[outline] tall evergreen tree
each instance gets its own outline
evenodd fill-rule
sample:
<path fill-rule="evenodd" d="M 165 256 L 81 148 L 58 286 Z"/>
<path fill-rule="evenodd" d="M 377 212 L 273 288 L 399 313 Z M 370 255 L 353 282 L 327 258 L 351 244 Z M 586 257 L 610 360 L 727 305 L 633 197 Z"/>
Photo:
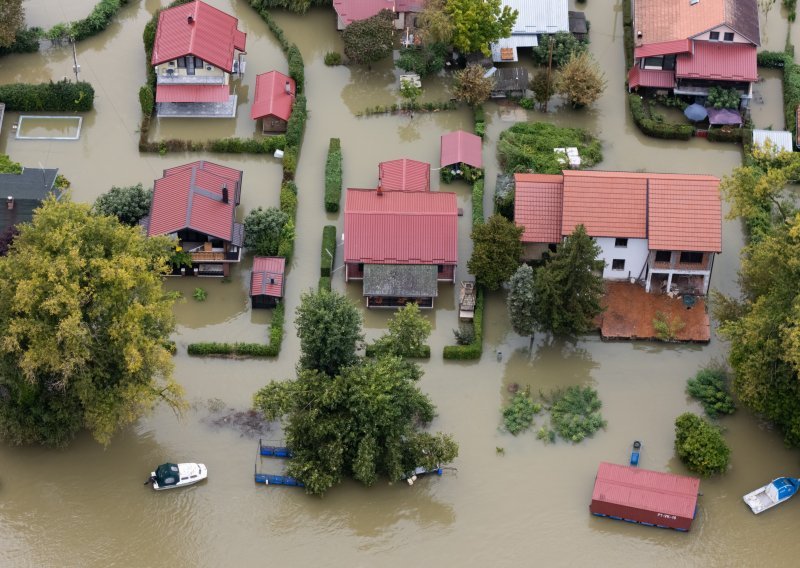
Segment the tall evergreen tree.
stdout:
<path fill-rule="evenodd" d="M 557 335 L 571 335 L 583 333 L 590 329 L 593 319 L 603 311 L 600 301 L 604 291 L 604 286 L 601 273 L 604 267 L 603 261 L 598 259 L 601 249 L 587 234 L 583 225 L 578 225 L 570 236 L 560 246 L 550 262 L 538 269 L 534 281 L 534 297 L 537 326 L 544 331 L 549 331 Z"/>
<path fill-rule="evenodd" d="M 523 336 L 530 336 L 532 345 L 536 324 L 535 314 L 534 273 L 530 265 L 522 264 L 509 281 L 510 289 L 507 300 L 509 316 L 512 327 L 515 332 Z"/>
<path fill-rule="evenodd" d="M 494 214 L 487 221 L 474 227 L 471 235 L 474 245 L 472 255 L 467 264 L 469 272 L 475 275 L 477 283 L 491 290 L 496 290 L 513 275 L 519 265 L 523 250 L 520 239 L 524 229 L 517 226 L 511 221 L 500 215 Z"/>

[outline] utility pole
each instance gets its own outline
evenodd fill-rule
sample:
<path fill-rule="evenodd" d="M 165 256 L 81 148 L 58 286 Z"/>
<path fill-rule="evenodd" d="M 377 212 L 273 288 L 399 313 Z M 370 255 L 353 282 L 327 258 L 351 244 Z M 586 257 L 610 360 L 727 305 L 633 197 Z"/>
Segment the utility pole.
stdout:
<path fill-rule="evenodd" d="M 78 63 L 75 42 L 74 38 L 70 38 L 72 39 L 73 63 L 74 61 L 73 69 L 75 74 L 76 84 L 79 80 L 79 76 L 80 66 Z"/>
<path fill-rule="evenodd" d="M 551 75 L 552 63 L 553 43 L 553 39 L 551 35 L 549 38 L 549 51 L 548 60 L 547 79 L 546 84 L 547 88 L 546 93 L 546 99 L 543 104 L 545 114 L 546 113 L 550 96 L 550 87 Z"/>

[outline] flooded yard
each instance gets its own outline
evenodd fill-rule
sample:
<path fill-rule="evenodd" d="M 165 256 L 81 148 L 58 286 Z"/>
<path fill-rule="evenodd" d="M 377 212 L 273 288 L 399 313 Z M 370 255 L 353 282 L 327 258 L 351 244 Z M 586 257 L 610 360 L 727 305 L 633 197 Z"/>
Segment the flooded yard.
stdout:
<path fill-rule="evenodd" d="M 317 286 L 322 226 L 335 223 L 341 244 L 342 216 L 324 213 L 324 165 L 330 137 L 342 139 L 345 187 L 375 188 L 380 160 L 410 158 L 438 165 L 440 134 L 455 129 L 472 130 L 472 113 L 467 110 L 356 118 L 365 107 L 396 102 L 396 73 L 388 62 L 370 69 L 324 66 L 324 53 L 343 50 L 330 7 L 299 16 L 277 12 L 274 17 L 304 54 L 309 116 L 297 174 L 299 205 L 296 249 L 287 277 L 287 321 L 281 355 L 275 360 L 225 360 L 188 357 L 185 345 L 198 341 L 265 341 L 271 313 L 250 310 L 248 295 L 250 255 L 232 273 L 230 280 L 170 278 L 164 286 L 185 296 L 177 306 L 175 374 L 192 406 L 180 421 L 163 407 L 117 436 L 106 450 L 84 435 L 63 451 L 0 446 L 0 566 L 240 566 L 279 562 L 288 566 L 499 566 L 539 564 L 546 566 L 790 566 L 800 552 L 796 539 L 778 539 L 797 518 L 797 502 L 754 517 L 740 497 L 777 476 L 795 473 L 799 454 L 784 447 L 780 436 L 743 409 L 722 421 L 732 452 L 732 467 L 725 476 L 702 481 L 698 517 L 689 535 L 594 518 L 587 510 L 599 461 L 626 462 L 633 439 L 643 440 L 641 467 L 686 474 L 673 449 L 673 421 L 679 413 L 702 409 L 684 393 L 686 379 L 713 358 L 723 359 L 726 347 L 715 335 L 707 346 L 603 341 L 593 335 L 570 340 L 538 334 L 533 345 L 510 330 L 503 292 L 487 295 L 483 358 L 475 362 L 443 362 L 441 354 L 457 326 L 455 286 L 443 285 L 432 312 L 431 360 L 423 363 L 422 387 L 440 410 L 432 429 L 453 433 L 461 448 L 455 471 L 414 484 L 364 488 L 349 481 L 318 500 L 295 489 L 254 485 L 252 473 L 258 438 L 219 423 L 219 406 L 247 411 L 255 391 L 270 380 L 293 377 L 299 346 L 292 319 L 302 292 Z M 244 171 L 240 217 L 256 206 L 277 206 L 282 164 L 270 156 L 203 154 L 138 154 L 139 87 L 146 80 L 141 30 L 162 1 L 130 1 L 107 31 L 77 45 L 82 77 L 96 87 L 95 111 L 85 114 L 80 141 L 15 140 L 12 130 L 20 115 L 7 112 L 0 137 L 0 151 L 26 166 L 57 167 L 72 183 L 73 199 L 89 203 L 113 185 L 152 184 L 165 168 L 202 158 Z M 506 102 L 488 104 L 484 152 L 487 212 L 498 168 L 494 147 L 501 132 L 519 120 L 546 120 L 590 130 L 602 139 L 604 158 L 599 169 L 725 174 L 741 163 L 741 147 L 695 139 L 685 143 L 643 137 L 625 110 L 621 3 L 605 0 L 580 4 L 591 23 L 591 51 L 602 64 L 609 86 L 596 106 L 582 111 L 551 104 L 550 112 L 525 111 Z M 533 393 L 578 384 L 598 389 L 608 427 L 582 443 L 545 445 L 531 432 L 515 437 L 500 431 L 500 411 L 512 384 L 531 387 Z M 286 73 L 286 58 L 260 18 L 244 0 L 209 0 L 210 4 L 238 17 L 247 37 L 247 72 L 236 86 L 239 107 L 236 120 L 160 119 L 151 127 L 151 139 L 253 136 L 257 125 L 248 117 L 256 74 L 275 69 Z M 72 50 L 54 48 L 0 59 L 0 81 L 45 81 L 71 75 Z M 210 476 L 204 485 L 158 494 L 141 486 L 152 466 L 167 460 L 206 462 Z M 743 236 L 739 221 L 723 222 L 723 253 L 716 258 L 711 287 L 734 294 Z M 46 26 L 87 14 L 95 1 L 26 1 L 29 24 Z M 434 174 L 433 190 L 454 191 L 461 208 L 458 278 L 464 278 L 470 251 L 470 187 L 462 183 L 443 185 Z M 780 127 L 780 83 L 768 72 L 763 83 L 763 109 L 754 112 L 758 125 Z M 765 46 L 782 49 L 788 25 L 777 4 L 768 16 Z M 362 311 L 368 340 L 384 332 L 389 311 Z M 423 100 L 449 99 L 447 79 L 425 79 Z M 363 306 L 360 282 L 345 285 L 342 270 L 336 270 L 332 286 Z M 205 303 L 191 298 L 195 286 L 208 291 Z M 280 439 L 274 428 L 262 437 Z"/>

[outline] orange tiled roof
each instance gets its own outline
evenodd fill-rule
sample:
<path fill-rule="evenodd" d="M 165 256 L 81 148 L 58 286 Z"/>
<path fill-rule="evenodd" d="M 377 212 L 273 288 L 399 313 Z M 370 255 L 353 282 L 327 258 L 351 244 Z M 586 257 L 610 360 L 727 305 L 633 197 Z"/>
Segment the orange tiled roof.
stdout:
<path fill-rule="evenodd" d="M 529 243 L 557 243 L 561 241 L 561 222 L 563 199 L 563 179 L 561 175 L 534 174 L 523 174 L 517 173 L 515 177 L 515 205 L 514 216 L 516 225 L 524 227 L 522 241 Z"/>
<path fill-rule="evenodd" d="M 693 5 L 687 0 L 635 0 L 634 5 L 635 46 L 690 38 L 721 25 L 726 25 L 757 45 L 760 45 L 758 14 L 756 0 L 700 0 Z"/>
<path fill-rule="evenodd" d="M 719 191 L 719 179 L 714 176 L 665 174 L 649 174 L 649 249 L 654 250 L 673 250 L 715 252 L 721 252 L 721 203 Z"/>

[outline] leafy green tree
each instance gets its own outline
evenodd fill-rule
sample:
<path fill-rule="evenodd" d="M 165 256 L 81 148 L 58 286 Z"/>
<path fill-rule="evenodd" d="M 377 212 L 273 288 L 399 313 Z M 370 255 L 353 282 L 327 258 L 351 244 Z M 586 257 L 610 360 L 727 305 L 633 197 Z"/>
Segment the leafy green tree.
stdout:
<path fill-rule="evenodd" d="M 519 266 L 522 253 L 522 245 L 520 239 L 524 230 L 500 215 L 494 214 L 484 223 L 473 227 L 471 236 L 474 245 L 472 255 L 467 264 L 469 272 L 475 275 L 477 283 L 491 290 L 496 290 L 513 275 Z"/>
<path fill-rule="evenodd" d="M 455 98 L 466 103 L 473 109 L 489 99 L 495 82 L 494 77 L 484 77 L 485 70 L 479 65 L 469 65 L 466 68 L 455 73 L 454 91 L 453 93 Z"/>
<path fill-rule="evenodd" d="M 552 63 L 553 67 L 557 68 L 562 66 L 568 62 L 572 54 L 579 54 L 588 50 L 588 42 L 584 40 L 579 40 L 571 32 L 559 32 L 548 36 L 544 36 L 537 47 L 532 47 L 532 57 L 535 62 L 543 66 L 547 66 L 550 61 L 550 45 L 552 42 Z"/>
<path fill-rule="evenodd" d="M 408 100 L 411 108 L 413 109 L 417 99 L 422 95 L 422 89 L 412 81 L 408 80 L 401 80 L 400 89 L 400 94 L 404 99 Z"/>
<path fill-rule="evenodd" d="M 367 19 L 355 21 L 348 25 L 342 33 L 345 55 L 352 63 L 370 65 L 391 55 L 393 47 L 394 17 L 392 12 L 388 10 L 382 10 L 377 14 Z"/>
<path fill-rule="evenodd" d="M 368 486 L 384 475 L 393 483 L 418 467 L 432 469 L 452 461 L 458 455 L 458 446 L 450 436 L 439 433 L 434 435 L 419 431 L 419 426 L 429 423 L 435 415 L 435 407 L 427 396 L 415 384 L 422 374 L 418 367 L 398 357 L 385 356 L 341 369 L 335 376 L 326 376 L 315 370 L 300 370 L 297 380 L 273 382 L 255 394 L 254 405 L 269 419 L 283 418 L 287 442 L 294 454 L 287 467 L 287 473 L 303 481 L 309 493 L 321 495 L 348 475 Z"/>
<path fill-rule="evenodd" d="M 551 409 L 551 423 L 555 431 L 564 439 L 577 443 L 592 435 L 601 428 L 605 428 L 607 424 L 600 411 L 602 404 L 595 389 L 575 385 L 556 393 Z"/>
<path fill-rule="evenodd" d="M 300 367 L 321 372 L 330 376 L 338 374 L 342 368 L 352 365 L 357 361 L 356 351 L 363 342 L 363 335 L 361 331 L 361 314 L 354 304 L 344 296 L 334 291 L 321 290 L 305 292 L 301 297 L 301 303 L 297 310 L 296 325 L 301 348 Z"/>
<path fill-rule="evenodd" d="M 422 77 L 440 72 L 444 67 L 447 55 L 447 49 L 445 45 L 440 43 L 437 43 L 428 45 L 407 47 L 400 50 L 400 55 L 396 63 L 396 67 L 400 68 L 410 73 L 415 73 Z"/>
<path fill-rule="evenodd" d="M 548 78 L 547 72 L 539 70 L 535 73 L 532 80 L 531 79 L 530 87 L 533 92 L 535 101 L 541 106 L 544 107 L 551 97 L 553 93 L 553 86 L 552 81 L 553 77 Z"/>
<path fill-rule="evenodd" d="M 278 208 L 272 207 L 264 209 L 260 206 L 250 211 L 244 221 L 245 238 L 243 243 L 246 248 L 261 256 L 277 256 L 282 233 L 289 220 L 288 214 Z"/>
<path fill-rule="evenodd" d="M 23 0 L 3 0 L 0 4 L 0 47 L 7 47 L 14 43 L 18 31 L 23 28 L 25 21 L 25 9 L 23 5 Z"/>
<path fill-rule="evenodd" d="M 728 467 L 730 456 L 730 450 L 725 441 L 720 430 L 704 419 L 692 413 L 684 413 L 676 418 L 675 425 L 675 448 L 681 460 L 686 464 L 687 468 L 704 477 L 717 473 L 724 473 Z"/>
<path fill-rule="evenodd" d="M 23 224 L 8 254 L 0 260 L 0 439 L 13 444 L 65 445 L 84 427 L 100 442 L 107 445 L 116 431 L 132 423 L 161 400 L 177 411 L 182 408 L 181 387 L 171 379 L 172 357 L 166 346 L 174 325 L 173 308 L 174 296 L 164 292 L 161 280 L 167 269 L 170 241 L 165 238 L 146 238 L 138 228 L 125 226 L 113 217 L 92 215 L 89 206 L 73 203 L 67 194 L 58 201 L 51 197 L 38 208 L 31 224 Z"/>
<path fill-rule="evenodd" d="M 534 333 L 536 328 L 534 286 L 534 271 L 528 264 L 521 264 L 509 281 L 509 293 L 507 299 L 508 312 L 512 328 L 517 333 L 523 336 L 530 336 L 532 345 Z"/>
<path fill-rule="evenodd" d="M 487 56 L 491 54 L 489 44 L 503 38 L 510 36 L 518 15 L 518 11 L 502 5 L 502 0 L 445 0 L 445 12 L 450 16 L 453 26 L 452 45 L 464 54 L 468 54 L 480 51 Z"/>
<path fill-rule="evenodd" d="M 423 45 L 430 46 L 437 44 L 445 45 L 449 44 L 453 36 L 454 30 L 454 25 L 449 15 L 446 11 L 446 4 L 447 0 L 427 0 L 423 10 L 417 18 L 418 32 Z"/>
<path fill-rule="evenodd" d="M 557 335 L 571 335 L 584 333 L 591 328 L 593 319 L 603 311 L 600 303 L 604 290 L 604 286 L 601 273 L 604 267 L 603 261 L 598 259 L 600 248 L 587 234 L 583 225 L 578 225 L 570 236 L 560 245 L 550 261 L 537 270 L 534 280 L 534 295 L 536 320 L 539 328 Z"/>
<path fill-rule="evenodd" d="M 99 196 L 95 201 L 93 208 L 94 212 L 103 215 L 113 216 L 126 225 L 134 226 L 149 213 L 153 194 L 152 190 L 145 190 L 141 183 L 134 186 L 124 187 L 113 187 L 107 192 Z"/>
<path fill-rule="evenodd" d="M 21 174 L 22 172 L 22 166 L 18 163 L 11 160 L 8 155 L 0 154 L 0 173 Z"/>
<path fill-rule="evenodd" d="M 605 77 L 600 68 L 589 52 L 584 52 L 577 54 L 572 54 L 569 59 L 563 66 L 557 77 L 556 84 L 556 91 L 566 99 L 573 107 L 578 108 L 591 105 L 602 95 L 607 83 Z"/>
<path fill-rule="evenodd" d="M 430 335 L 432 327 L 430 321 L 424 317 L 416 303 L 410 303 L 395 313 L 388 323 L 388 333 L 381 337 L 375 344 L 376 353 L 389 354 L 404 357 L 419 357 L 426 348 L 426 342 Z"/>
<path fill-rule="evenodd" d="M 723 365 L 713 364 L 702 369 L 692 378 L 687 381 L 687 393 L 700 401 L 708 417 L 714 418 L 721 414 L 732 414 L 736 408 L 735 404 L 728 390 L 728 375 Z"/>

